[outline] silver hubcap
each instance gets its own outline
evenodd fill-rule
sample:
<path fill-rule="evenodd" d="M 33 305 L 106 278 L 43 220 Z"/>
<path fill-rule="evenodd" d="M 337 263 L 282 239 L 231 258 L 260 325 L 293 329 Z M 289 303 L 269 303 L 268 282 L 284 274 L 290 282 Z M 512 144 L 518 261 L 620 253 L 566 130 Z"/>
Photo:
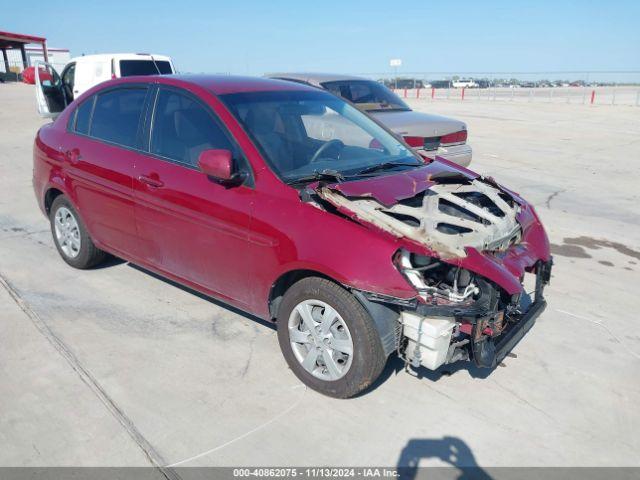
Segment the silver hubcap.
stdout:
<path fill-rule="evenodd" d="M 290 343 L 295 356 L 305 370 L 320 379 L 332 381 L 343 377 L 348 371 L 352 363 L 353 353 L 353 342 L 348 327 L 340 315 L 327 303 L 313 299 L 300 302 L 293 310 L 289 318 L 288 325 Z"/>
<path fill-rule="evenodd" d="M 75 217 L 71 211 L 65 207 L 60 207 L 55 214 L 54 223 L 55 234 L 58 243 L 63 253 L 70 258 L 75 258 L 79 253 L 81 245 L 79 226 Z"/>

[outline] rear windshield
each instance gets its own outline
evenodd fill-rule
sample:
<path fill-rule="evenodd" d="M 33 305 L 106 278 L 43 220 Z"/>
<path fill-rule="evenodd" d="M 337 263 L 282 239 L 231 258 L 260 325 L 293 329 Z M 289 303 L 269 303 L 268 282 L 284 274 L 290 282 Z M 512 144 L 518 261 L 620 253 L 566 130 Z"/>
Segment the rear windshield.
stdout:
<path fill-rule="evenodd" d="M 173 73 L 171 65 L 169 61 L 135 60 L 120 60 L 120 75 L 123 77 L 139 75 L 146 75 L 169 74 Z"/>
<path fill-rule="evenodd" d="M 410 110 L 407 104 L 403 102 L 400 98 L 383 85 L 375 81 L 361 80 L 347 80 L 343 81 L 337 81 L 325 82 L 320 84 L 326 89 L 339 96 L 346 99 L 355 104 L 359 109 L 367 111 L 406 110 Z"/>

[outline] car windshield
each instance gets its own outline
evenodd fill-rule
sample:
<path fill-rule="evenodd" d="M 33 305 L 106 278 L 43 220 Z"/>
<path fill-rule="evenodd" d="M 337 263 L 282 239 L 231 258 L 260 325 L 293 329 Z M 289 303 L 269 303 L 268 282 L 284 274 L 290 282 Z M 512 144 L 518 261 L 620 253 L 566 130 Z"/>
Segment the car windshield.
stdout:
<path fill-rule="evenodd" d="M 410 110 L 409 106 L 390 90 L 386 87 L 378 82 L 367 80 L 347 80 L 343 81 L 337 81 L 325 82 L 321 84 L 327 90 L 346 99 L 355 104 L 360 108 L 366 111 L 386 111 L 390 110 L 405 111 Z"/>
<path fill-rule="evenodd" d="M 396 138 L 367 116 L 343 100 L 322 91 L 273 91 L 269 92 L 250 92 L 221 95 L 221 99 L 241 123 L 276 174 L 287 183 L 293 183 L 320 178 L 334 177 L 339 180 L 358 175 L 373 175 L 382 171 L 412 168 L 423 165 L 422 161 Z"/>

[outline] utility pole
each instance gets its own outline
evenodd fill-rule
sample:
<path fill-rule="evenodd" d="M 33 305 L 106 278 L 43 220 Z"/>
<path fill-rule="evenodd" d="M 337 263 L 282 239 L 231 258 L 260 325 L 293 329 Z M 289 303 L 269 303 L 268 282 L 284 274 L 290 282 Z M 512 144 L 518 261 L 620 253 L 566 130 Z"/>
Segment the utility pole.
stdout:
<path fill-rule="evenodd" d="M 391 59 L 389 63 L 390 67 L 394 68 L 395 78 L 395 86 L 394 90 L 398 88 L 397 79 L 398 81 L 398 69 L 402 64 L 402 60 L 400 59 Z"/>

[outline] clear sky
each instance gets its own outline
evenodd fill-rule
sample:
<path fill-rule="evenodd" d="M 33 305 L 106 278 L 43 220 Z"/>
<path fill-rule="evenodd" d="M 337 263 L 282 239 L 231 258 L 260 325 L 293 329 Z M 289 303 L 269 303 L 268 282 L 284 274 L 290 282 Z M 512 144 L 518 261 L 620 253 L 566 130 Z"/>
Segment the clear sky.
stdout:
<path fill-rule="evenodd" d="M 225 1 L 161 0 L 107 0 L 100 2 L 85 0 L 49 0 L 41 2 L 0 0 L 0 30 L 47 36 L 49 46 L 70 48 L 72 55 L 114 52 L 151 52 L 171 55 L 180 71 L 220 73 L 255 74 L 277 71 L 325 71 L 351 73 L 390 72 L 389 58 L 402 58 L 401 72 L 479 72 L 640 70 L 640 0 L 598 1 L 493 1 L 489 0 L 355 1 L 277 1 L 229 0 Z"/>

